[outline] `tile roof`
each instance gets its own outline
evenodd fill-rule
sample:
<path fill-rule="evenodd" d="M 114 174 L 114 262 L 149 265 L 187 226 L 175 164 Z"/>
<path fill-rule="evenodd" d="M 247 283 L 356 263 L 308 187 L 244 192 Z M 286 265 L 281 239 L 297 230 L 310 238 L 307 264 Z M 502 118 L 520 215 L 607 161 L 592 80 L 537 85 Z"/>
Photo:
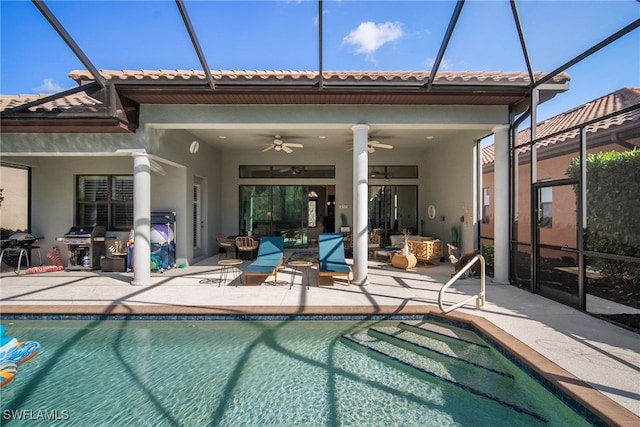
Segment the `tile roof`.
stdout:
<path fill-rule="evenodd" d="M 32 113 L 43 112 L 51 113 L 56 112 L 60 113 L 73 111 L 75 113 L 104 113 L 108 110 L 103 103 L 98 99 L 89 95 L 85 92 L 79 92 L 74 94 L 56 98 L 33 106 L 27 109 Z M 52 96 L 49 94 L 33 94 L 31 95 L 0 95 L 0 111 L 2 111 Z"/>
<path fill-rule="evenodd" d="M 105 89 L 99 89 L 96 82 L 86 86 L 76 88 L 55 94 L 17 95 L 19 96 L 0 95 L 0 112 L 2 112 L 0 132 L 5 133 L 23 132 L 42 133 L 54 132 L 89 133 L 127 133 L 134 132 L 137 125 L 136 116 L 131 114 L 130 108 L 123 106 L 121 102 L 116 96 L 114 106 L 103 100 L 111 98 Z"/>
<path fill-rule="evenodd" d="M 486 165 L 491 164 L 494 162 L 495 158 L 495 144 L 492 144 L 488 146 L 483 148 L 481 158 L 482 156 L 482 165 Z"/>
<path fill-rule="evenodd" d="M 305 82 L 312 83 L 318 80 L 319 71 L 265 70 L 211 70 L 212 75 L 216 83 L 272 83 L 283 82 L 298 83 Z M 383 84 L 396 83 L 427 83 L 430 75 L 429 71 L 324 71 L 322 75 L 324 83 L 379 83 Z M 101 70 L 100 74 L 108 81 L 127 81 L 206 82 L 205 72 L 201 70 Z M 435 84 L 526 84 L 530 82 L 528 73 L 520 72 L 500 72 L 443 71 L 436 74 Z M 74 70 L 68 76 L 78 82 L 94 80 L 93 76 L 86 70 Z M 571 78 L 565 73 L 560 73 L 551 80 L 556 83 L 565 83 Z M 545 73 L 535 73 L 536 78 L 542 77 Z"/>
<path fill-rule="evenodd" d="M 30 130 L 40 132 L 73 131 L 74 123 L 83 123 L 84 127 L 76 131 L 91 132 L 91 123 L 97 125 L 101 132 L 107 131 L 106 122 L 117 123 L 118 129 L 124 124 L 135 127 L 139 106 L 145 104 L 297 104 L 442 105 L 508 105 L 522 108 L 529 93 L 529 74 L 522 72 L 471 72 L 467 71 L 438 73 L 431 90 L 427 90 L 430 71 L 323 71 L 321 88 L 318 71 L 262 70 L 224 70 L 212 71 L 216 89 L 209 88 L 207 76 L 202 70 L 101 70 L 102 77 L 114 85 L 101 89 L 87 70 L 76 70 L 69 74 L 80 86 L 52 95 L 0 95 L 0 111 L 2 115 L 2 132 L 22 131 L 27 124 Z M 569 74 L 560 73 L 550 80 L 557 85 L 541 92 L 541 103 L 568 89 Z M 116 92 L 116 105 L 110 107 L 104 100 L 109 99 Z M 535 78 L 540 78 L 545 74 L 537 73 Z"/>
<path fill-rule="evenodd" d="M 640 104 L 640 88 L 623 88 L 538 123 L 536 130 L 536 139 L 541 139 L 548 135 L 552 135 L 561 131 L 618 111 Z M 632 111 L 602 120 L 587 126 L 587 133 L 593 133 L 631 122 L 640 120 L 640 108 Z M 579 136 L 580 129 L 576 129 L 545 139 L 539 143 L 537 147 L 548 147 L 569 140 L 573 140 Z M 495 159 L 495 147 L 491 145 L 483 148 L 482 159 L 483 166 L 493 163 Z M 527 128 L 518 133 L 517 144 L 524 144 L 530 141 L 531 129 Z"/>

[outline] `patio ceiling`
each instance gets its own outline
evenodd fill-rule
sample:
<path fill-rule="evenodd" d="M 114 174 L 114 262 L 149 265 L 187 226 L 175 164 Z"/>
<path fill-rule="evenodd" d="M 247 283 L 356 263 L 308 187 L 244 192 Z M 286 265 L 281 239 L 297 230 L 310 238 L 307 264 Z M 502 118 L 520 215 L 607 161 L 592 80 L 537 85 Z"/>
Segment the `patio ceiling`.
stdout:
<path fill-rule="evenodd" d="M 253 129 L 242 128 L 214 129 L 192 129 L 188 130 L 197 139 L 223 150 L 238 150 L 254 152 L 257 156 L 261 154 L 261 150 L 271 144 L 277 134 L 285 142 L 304 144 L 304 149 L 330 149 L 347 155 L 352 146 L 353 135 L 350 128 L 305 128 L 292 129 L 275 128 Z M 392 144 L 395 150 L 405 150 L 418 151 L 426 149 L 433 144 L 446 142 L 455 139 L 472 140 L 480 134 L 478 130 L 463 130 L 416 128 L 409 129 L 391 128 L 380 129 L 375 127 L 370 130 L 370 140 L 376 140 L 384 144 Z M 378 148 L 371 156 L 384 156 L 387 150 Z M 286 160 L 287 154 L 283 152 L 281 159 Z"/>

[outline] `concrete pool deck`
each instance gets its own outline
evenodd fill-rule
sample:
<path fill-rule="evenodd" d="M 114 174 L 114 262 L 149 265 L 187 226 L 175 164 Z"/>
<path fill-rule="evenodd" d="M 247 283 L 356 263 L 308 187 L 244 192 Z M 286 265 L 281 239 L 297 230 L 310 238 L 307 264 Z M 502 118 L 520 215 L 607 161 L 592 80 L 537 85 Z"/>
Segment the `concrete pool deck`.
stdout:
<path fill-rule="evenodd" d="M 405 271 L 379 261 L 370 260 L 367 286 L 346 285 L 346 281 L 336 280 L 332 286 L 319 286 L 315 270 L 293 271 L 286 267 L 279 273 L 277 285 L 261 283 L 255 278 L 246 286 L 231 271 L 227 282 L 218 283 L 222 273 L 216 256 L 188 267 L 152 274 L 152 285 L 131 286 L 132 273 L 114 273 L 67 271 L 27 275 L 4 271 L 0 275 L 0 308 L 2 315 L 39 314 L 199 314 L 438 314 L 438 292 L 453 270 L 449 263 L 436 263 Z M 487 278 L 486 305 L 480 309 L 467 305 L 447 316 L 473 323 L 491 337 L 509 348 L 553 383 L 560 385 L 603 419 L 614 425 L 640 426 L 640 335 L 551 300 L 510 285 L 495 284 Z M 446 305 L 458 302 L 479 291 L 479 279 L 468 279 L 455 282 L 445 297 Z M 601 313 L 614 313 L 620 308 L 606 300 L 590 299 L 589 307 Z M 249 264 L 246 260 L 239 269 Z"/>

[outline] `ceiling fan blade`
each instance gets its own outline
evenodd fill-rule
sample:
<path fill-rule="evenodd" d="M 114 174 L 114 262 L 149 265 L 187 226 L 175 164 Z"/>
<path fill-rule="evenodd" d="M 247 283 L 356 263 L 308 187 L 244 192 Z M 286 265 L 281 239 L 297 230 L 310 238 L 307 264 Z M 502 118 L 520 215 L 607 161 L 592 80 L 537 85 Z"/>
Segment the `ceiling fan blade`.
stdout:
<path fill-rule="evenodd" d="M 282 146 L 282 151 L 286 152 L 287 153 L 292 153 L 293 151 L 292 149 L 285 145 Z"/>
<path fill-rule="evenodd" d="M 369 153 L 373 153 L 375 152 L 375 148 L 373 146 L 369 145 L 368 147 L 368 151 Z"/>
<path fill-rule="evenodd" d="M 376 143 L 375 146 L 377 148 L 392 149 L 393 147 L 392 145 L 388 144 Z"/>
<path fill-rule="evenodd" d="M 283 143 L 282 145 L 287 147 L 298 148 L 303 148 L 303 145 L 299 143 Z"/>
<path fill-rule="evenodd" d="M 275 146 L 271 145 L 267 147 L 260 151 L 265 152 L 274 148 L 274 147 Z"/>

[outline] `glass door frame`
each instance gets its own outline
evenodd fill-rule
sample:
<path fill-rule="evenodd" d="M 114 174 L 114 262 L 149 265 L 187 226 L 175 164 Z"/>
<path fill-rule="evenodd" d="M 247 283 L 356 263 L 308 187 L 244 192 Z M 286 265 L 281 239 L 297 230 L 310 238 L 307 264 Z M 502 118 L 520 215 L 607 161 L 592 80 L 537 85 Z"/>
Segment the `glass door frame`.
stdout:
<path fill-rule="evenodd" d="M 399 234 L 403 228 L 409 228 L 415 234 L 419 234 L 418 223 L 419 189 L 419 185 L 407 184 L 400 185 L 384 184 L 375 184 L 369 183 L 368 188 L 368 222 L 370 231 L 378 228 L 382 228 L 382 246 L 389 244 L 390 235 L 395 234 Z M 413 199 L 411 213 L 401 207 L 402 203 L 401 196 L 408 196 L 400 190 L 411 190 Z M 382 200 L 377 198 L 382 196 Z"/>
<path fill-rule="evenodd" d="M 579 179 L 564 179 L 543 181 L 532 184 L 531 199 L 532 253 L 531 292 L 549 297 L 542 292 L 540 280 L 541 276 L 541 249 L 547 249 L 570 252 L 577 255 L 578 265 L 578 279 L 577 308 L 582 311 L 586 311 L 586 293 L 585 288 L 586 264 L 583 251 L 584 231 L 582 228 L 582 220 L 584 210 L 582 192 L 582 187 Z M 576 219 L 575 223 L 576 241 L 576 247 L 560 246 L 542 243 L 540 234 L 542 217 L 541 196 L 542 189 L 547 188 L 561 187 L 562 186 L 573 186 L 577 188 L 576 195 Z M 561 303 L 566 304 L 566 302 L 560 301 Z"/>
<path fill-rule="evenodd" d="M 276 235 L 285 237 L 285 247 L 304 247 L 309 244 L 305 241 L 308 231 L 308 197 L 309 185 L 304 185 L 289 184 L 287 185 L 241 185 L 239 191 L 239 226 L 240 234 L 246 234 L 254 237 L 271 236 Z M 286 223 L 281 207 L 292 202 L 283 192 L 285 188 L 297 188 L 301 196 L 298 205 L 300 215 L 299 222 L 294 228 L 291 223 L 287 230 L 278 227 L 283 227 Z M 261 197 L 267 197 L 266 205 L 262 207 L 266 211 L 262 212 L 257 212 L 260 217 L 254 217 L 253 204 L 248 208 L 251 213 L 248 217 L 245 207 L 246 202 L 243 198 L 245 188 L 256 188 L 260 187 L 267 190 Z M 289 234 L 284 231 L 290 231 L 295 235 L 300 237 L 300 244 L 288 242 Z"/>

